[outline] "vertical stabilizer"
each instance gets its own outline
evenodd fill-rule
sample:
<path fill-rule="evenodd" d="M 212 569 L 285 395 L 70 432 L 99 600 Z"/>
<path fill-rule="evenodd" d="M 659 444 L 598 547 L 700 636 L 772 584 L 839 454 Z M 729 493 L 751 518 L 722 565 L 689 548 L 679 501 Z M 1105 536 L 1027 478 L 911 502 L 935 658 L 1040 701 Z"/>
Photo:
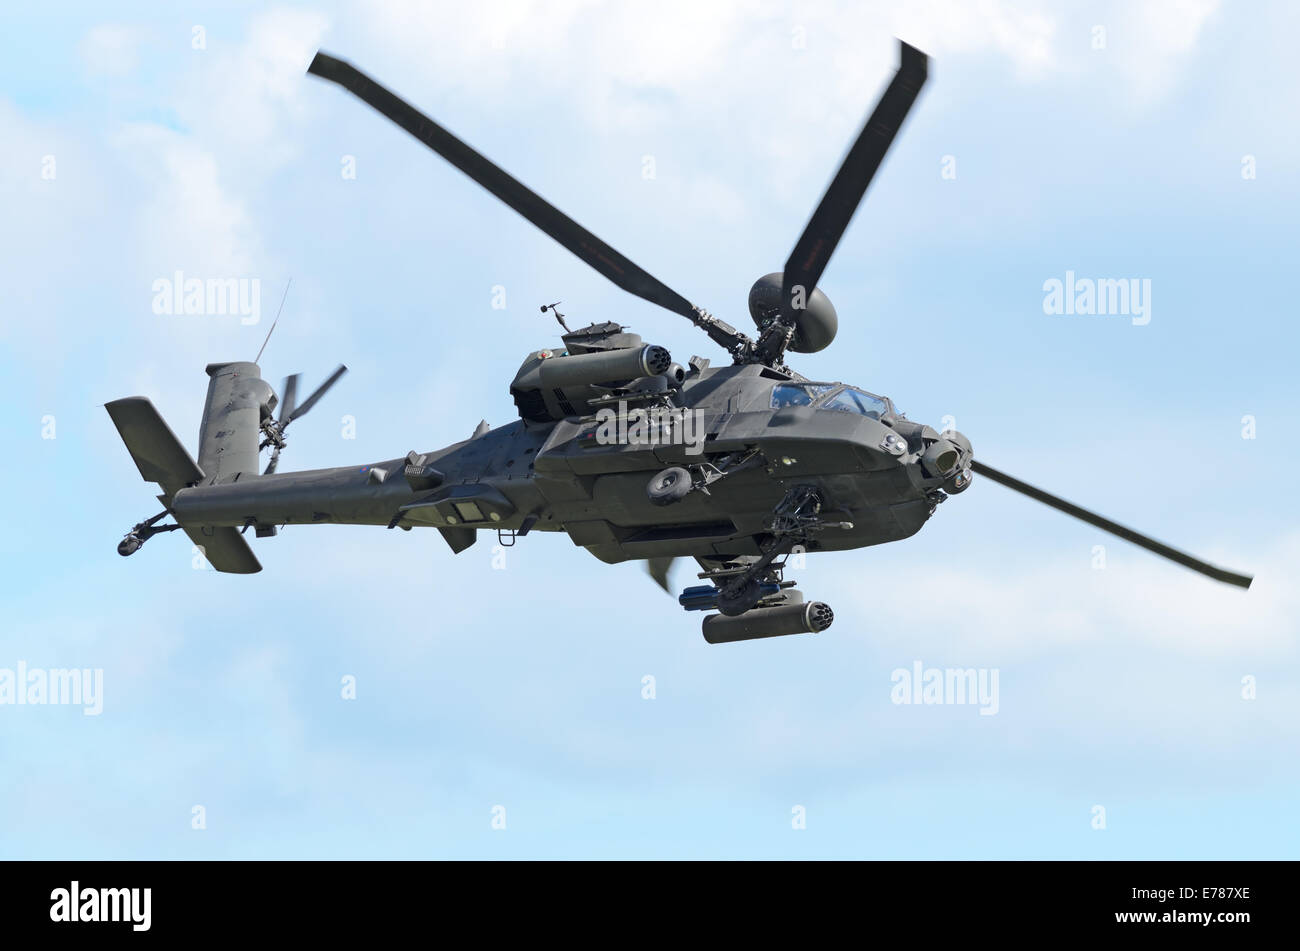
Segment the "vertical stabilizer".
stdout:
<path fill-rule="evenodd" d="M 210 380 L 200 433 L 198 465 L 207 476 L 210 484 L 231 482 L 240 474 L 255 475 L 259 473 L 259 448 L 262 418 L 270 416 L 277 400 L 271 388 L 261 377 L 258 365 L 250 362 L 210 363 L 206 368 Z"/>

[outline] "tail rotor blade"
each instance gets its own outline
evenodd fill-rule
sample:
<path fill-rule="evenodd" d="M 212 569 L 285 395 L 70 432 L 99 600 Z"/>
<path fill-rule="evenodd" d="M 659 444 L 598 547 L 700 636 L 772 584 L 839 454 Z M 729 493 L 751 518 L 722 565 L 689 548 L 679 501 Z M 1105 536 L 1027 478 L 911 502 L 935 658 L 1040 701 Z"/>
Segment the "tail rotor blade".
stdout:
<path fill-rule="evenodd" d="M 1218 581 L 1248 589 L 1254 578 L 1217 567 L 1078 506 L 1026 483 L 978 461 L 973 461 L 971 466 L 974 471 L 1004 486 L 1141 547 L 1151 552 Z"/>
<path fill-rule="evenodd" d="M 283 396 L 278 423 L 263 426 L 268 435 L 259 448 L 264 448 L 268 445 L 274 445 L 268 465 L 263 474 L 269 475 L 274 473 L 278 465 L 280 453 L 284 446 L 284 432 L 293 420 L 306 414 L 320 399 L 347 371 L 347 367 L 341 364 L 301 405 L 296 405 L 297 384 L 300 374 L 295 374 L 286 378 L 283 390 Z"/>
<path fill-rule="evenodd" d="M 286 426 L 295 419 L 303 416 L 312 409 L 319 400 L 347 371 L 347 367 L 341 364 L 300 406 L 295 407 L 289 415 L 284 418 L 283 425 Z"/>
<path fill-rule="evenodd" d="M 785 264 L 783 286 L 783 304 L 789 316 L 796 312 L 795 301 L 799 297 L 806 301 L 818 283 L 829 260 L 928 76 L 928 58 L 926 54 L 900 40 L 900 66 L 843 162 Z"/>

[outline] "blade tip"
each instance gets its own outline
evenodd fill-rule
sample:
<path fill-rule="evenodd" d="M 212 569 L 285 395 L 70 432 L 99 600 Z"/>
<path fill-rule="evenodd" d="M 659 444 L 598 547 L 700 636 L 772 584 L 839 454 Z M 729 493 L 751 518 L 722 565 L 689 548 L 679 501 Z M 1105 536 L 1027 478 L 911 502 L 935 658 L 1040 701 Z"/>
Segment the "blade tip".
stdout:
<path fill-rule="evenodd" d="M 1254 579 L 1253 576 L 1249 576 L 1227 571 L 1220 569 L 1217 579 L 1245 590 L 1249 590 Z"/>
<path fill-rule="evenodd" d="M 916 47 L 899 38 L 900 56 L 899 71 L 913 71 L 925 75 L 928 71 L 928 55 Z"/>
<path fill-rule="evenodd" d="M 332 67 L 342 64 L 342 61 L 318 49 L 307 69 L 307 72 L 324 78 L 329 78 L 329 73 Z"/>

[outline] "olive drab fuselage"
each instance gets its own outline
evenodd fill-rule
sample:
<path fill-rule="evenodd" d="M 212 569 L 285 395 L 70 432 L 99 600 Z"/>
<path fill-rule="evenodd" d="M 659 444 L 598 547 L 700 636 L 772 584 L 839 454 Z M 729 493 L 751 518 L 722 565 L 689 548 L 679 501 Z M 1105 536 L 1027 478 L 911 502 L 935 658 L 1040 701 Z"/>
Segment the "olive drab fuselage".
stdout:
<path fill-rule="evenodd" d="M 197 459 L 192 458 L 147 398 L 129 397 L 105 405 L 143 478 L 160 486 L 163 511 L 135 525 L 117 546 L 127 556 L 155 534 L 183 529 L 217 571 L 249 574 L 262 568 L 244 535 L 271 537 L 283 526 L 364 524 L 404 530 L 432 526 L 458 554 L 486 531 L 510 545 L 533 533 L 562 533 L 606 563 L 643 558 L 653 579 L 666 589 L 673 559 L 695 557 L 705 584 L 686 587 L 677 600 L 686 611 L 717 611 L 701 621 L 709 644 L 826 630 L 834 618 L 828 604 L 807 601 L 783 573 L 794 552 L 854 549 L 904 539 L 918 532 L 942 501 L 967 489 L 976 474 L 1216 580 L 1248 588 L 1251 577 L 1219 568 L 1017 479 L 976 458 L 966 436 L 908 421 L 887 399 L 852 386 L 808 381 L 786 364 L 787 353 L 813 353 L 832 345 L 839 325 L 836 310 L 818 285 L 832 255 L 929 74 L 928 56 L 900 41 L 899 66 L 786 259 L 784 269 L 758 278 L 747 296 L 753 338 L 707 312 L 587 230 L 433 120 L 347 62 L 318 51 L 307 71 L 345 89 L 413 136 L 620 288 L 690 321 L 726 352 L 730 366 L 692 358 L 686 368 L 618 323 L 604 321 L 571 331 L 556 303 L 543 305 L 564 328 L 563 347 L 531 352 L 509 387 L 519 418 L 493 429 L 482 422 L 467 440 L 440 449 L 337 468 L 278 473 L 287 426 L 307 413 L 346 370 L 342 365 L 300 404 L 294 375 L 277 397 L 254 362 L 211 364 Z M 259 474 L 260 452 L 271 449 L 267 468 Z"/>
<path fill-rule="evenodd" d="M 925 473 L 919 452 L 942 437 L 931 429 L 908 424 L 886 403 L 885 421 L 857 412 L 824 408 L 844 388 L 813 383 L 809 405 L 774 405 L 774 391 L 781 386 L 805 386 L 789 375 L 754 365 L 691 368 L 681 383 L 647 397 L 633 385 L 615 389 L 607 408 L 556 420 L 519 419 L 438 450 L 350 466 L 243 478 L 179 490 L 171 504 L 179 521 L 224 526 L 342 523 L 439 528 L 455 551 L 468 546 L 480 531 L 561 531 L 605 562 L 681 556 L 724 558 L 757 554 L 775 507 L 794 485 L 812 485 L 822 493 L 824 517 L 847 526 L 826 529 L 804 546 L 811 550 L 845 550 L 902 539 L 918 531 L 933 511 L 944 480 Z M 646 494 L 647 480 L 668 466 L 703 467 L 737 455 L 748 459 L 711 491 L 695 491 L 671 506 L 655 506 Z M 690 413 L 691 443 L 671 433 L 638 431 L 637 421 L 661 416 L 679 420 Z M 913 446 L 900 453 L 883 447 L 887 438 L 910 425 Z M 539 350 L 524 365 L 541 355 L 557 365 L 573 357 Z"/>

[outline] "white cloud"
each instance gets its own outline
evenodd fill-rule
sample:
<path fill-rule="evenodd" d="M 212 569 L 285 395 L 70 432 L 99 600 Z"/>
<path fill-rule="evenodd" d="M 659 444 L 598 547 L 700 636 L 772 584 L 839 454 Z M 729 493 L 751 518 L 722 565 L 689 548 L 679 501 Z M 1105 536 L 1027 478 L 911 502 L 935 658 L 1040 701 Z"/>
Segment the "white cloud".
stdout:
<path fill-rule="evenodd" d="M 250 208 L 274 172 L 298 154 L 295 127 L 303 121 L 304 71 L 328 23 L 325 17 L 313 12 L 277 7 L 251 18 L 242 42 L 230 47 L 213 42 L 206 49 L 189 51 L 197 65 L 167 100 L 151 99 L 153 110 L 169 110 L 180 130 L 152 122 L 137 121 L 123 124 L 114 133 L 110 143 L 123 153 L 151 195 L 138 217 L 140 247 L 150 272 L 169 273 L 171 266 L 204 275 L 249 275 L 262 263 L 262 240 Z M 138 30 L 103 26 L 92 29 L 82 44 L 89 51 L 122 50 L 138 40 Z"/>
<path fill-rule="evenodd" d="M 177 268 L 193 276 L 245 276 L 253 274 L 260 256 L 260 238 L 243 202 L 225 187 L 218 158 L 183 134 L 153 124 L 137 123 L 124 126 L 114 142 L 130 156 L 132 168 L 153 184 L 147 201 L 138 214 L 139 244 L 153 274 L 168 276 Z"/>
<path fill-rule="evenodd" d="M 139 60 L 139 46 L 143 39 L 143 33 L 139 28 L 118 24 L 101 24 L 91 29 L 82 40 L 80 51 L 87 70 L 93 75 L 119 77 L 128 75 L 136 70 Z"/>
<path fill-rule="evenodd" d="M 928 0 L 920 3 L 906 3 L 894 7 L 888 17 L 894 33 L 936 57 L 985 52 L 991 52 L 1008 60 L 1023 78 L 1031 78 L 1051 69 L 1053 64 L 1053 43 L 1057 27 L 1054 5 L 1041 3 L 1010 3 L 999 0 L 980 0 L 974 3 L 957 0 Z"/>
<path fill-rule="evenodd" d="M 1118 28 L 1129 34 L 1120 40 L 1120 66 L 1137 104 L 1144 105 L 1157 101 L 1170 91 L 1195 48 L 1207 23 L 1218 12 L 1219 0 L 1158 0 L 1151 2 L 1124 5 L 1118 15 Z"/>
<path fill-rule="evenodd" d="M 298 154 L 296 129 L 306 115 L 305 101 L 311 89 L 305 75 L 307 67 L 328 26 L 328 19 L 319 13 L 276 6 L 251 18 L 241 43 L 229 48 L 211 42 L 206 50 L 194 52 L 200 64 L 175 96 L 175 109 L 192 136 L 223 156 L 223 162 L 242 177 L 257 183 Z"/>
<path fill-rule="evenodd" d="M 847 567 L 835 563 L 829 578 L 819 578 L 844 604 L 832 604 L 863 623 L 887 615 L 880 627 L 882 640 L 908 644 L 919 651 L 953 648 L 970 632 L 979 632 L 978 651 L 1006 658 L 1047 653 L 1084 645 L 1113 650 L 1157 648 L 1175 655 L 1220 655 L 1246 651 L 1264 654 L 1290 650 L 1300 629 L 1300 592 L 1290 581 L 1291 566 L 1300 558 L 1300 533 L 1279 537 L 1251 553 L 1249 566 L 1241 565 L 1241 556 L 1205 551 L 1208 561 L 1257 573 L 1249 591 L 1217 582 L 1104 535 L 1108 567 L 1094 570 L 1088 550 L 1071 559 L 1032 557 L 1014 552 L 1002 554 L 996 538 L 987 540 L 988 560 L 929 566 L 919 574 L 912 559 L 900 563 L 884 562 L 872 571 L 873 584 L 868 590 L 849 582 Z M 906 616 L 889 609 L 894 605 L 906 605 Z M 882 603 L 880 592 L 890 593 Z"/>

